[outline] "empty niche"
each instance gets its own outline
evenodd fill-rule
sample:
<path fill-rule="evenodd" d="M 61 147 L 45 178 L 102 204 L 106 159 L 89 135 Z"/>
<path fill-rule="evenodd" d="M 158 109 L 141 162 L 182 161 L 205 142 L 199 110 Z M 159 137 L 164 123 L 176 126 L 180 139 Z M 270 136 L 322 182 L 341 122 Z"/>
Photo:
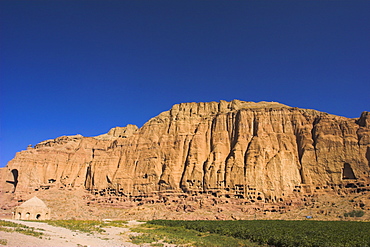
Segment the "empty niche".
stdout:
<path fill-rule="evenodd" d="M 349 163 L 345 163 L 343 168 L 342 179 L 356 179 L 356 178 L 350 164 Z"/>
<path fill-rule="evenodd" d="M 13 169 L 12 171 L 11 169 L 12 178 L 13 176 L 13 181 L 5 181 L 8 183 L 12 184 L 14 186 L 13 189 L 13 193 L 15 192 L 18 182 L 18 178 L 19 174 L 17 169 Z"/>

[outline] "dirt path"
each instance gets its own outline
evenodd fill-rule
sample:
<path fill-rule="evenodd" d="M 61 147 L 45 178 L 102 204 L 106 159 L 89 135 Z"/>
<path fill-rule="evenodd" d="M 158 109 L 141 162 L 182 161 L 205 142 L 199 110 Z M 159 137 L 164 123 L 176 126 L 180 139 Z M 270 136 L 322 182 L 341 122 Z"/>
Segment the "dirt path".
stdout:
<path fill-rule="evenodd" d="M 133 233 L 128 228 L 142 223 L 134 221 L 130 221 L 127 228 L 109 227 L 103 229 L 107 232 L 90 234 L 77 231 L 73 231 L 65 228 L 48 225 L 47 223 L 14 220 L 13 220 L 6 219 L 8 221 L 32 227 L 43 233 L 42 238 L 35 237 L 22 234 L 15 232 L 4 232 L 0 231 L 0 239 L 7 239 L 7 246 L 33 246 L 52 247 L 77 246 L 104 247 L 123 246 L 132 247 L 139 246 L 132 243 L 130 241 L 129 235 Z"/>

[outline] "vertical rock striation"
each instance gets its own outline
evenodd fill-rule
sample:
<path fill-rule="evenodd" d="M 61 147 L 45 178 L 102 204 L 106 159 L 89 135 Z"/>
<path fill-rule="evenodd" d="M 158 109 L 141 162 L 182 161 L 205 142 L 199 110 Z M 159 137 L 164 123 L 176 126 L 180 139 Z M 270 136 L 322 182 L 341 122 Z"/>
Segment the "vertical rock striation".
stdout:
<path fill-rule="evenodd" d="M 6 167 L 0 169 L 1 180 L 0 190 L 10 192 L 30 192 L 51 187 L 85 189 L 98 194 L 108 191 L 123 196 L 144 196 L 160 192 L 196 194 L 203 193 L 248 199 L 254 201 L 275 202 L 294 196 L 295 189 L 315 186 L 338 185 L 350 180 L 368 181 L 370 173 L 370 112 L 364 112 L 359 119 L 350 119 L 313 110 L 295 108 L 272 102 L 246 102 L 235 100 L 230 102 L 186 103 L 174 105 L 171 110 L 162 113 L 151 119 L 140 129 L 133 125 L 111 129 L 108 133 L 97 137 L 65 136 L 39 143 L 34 147 L 18 153 Z"/>

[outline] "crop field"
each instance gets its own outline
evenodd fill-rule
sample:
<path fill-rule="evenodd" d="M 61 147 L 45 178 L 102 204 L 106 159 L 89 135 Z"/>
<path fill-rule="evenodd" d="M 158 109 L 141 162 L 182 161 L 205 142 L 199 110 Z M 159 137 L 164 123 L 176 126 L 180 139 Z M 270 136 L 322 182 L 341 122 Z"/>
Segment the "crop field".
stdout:
<path fill-rule="evenodd" d="M 151 225 L 158 225 L 177 229 L 182 228 L 188 230 L 196 231 L 201 233 L 216 234 L 221 236 L 250 241 L 263 246 L 282 246 L 286 247 L 293 246 L 309 247 L 318 246 L 322 247 L 343 246 L 354 247 L 359 246 L 370 247 L 370 222 L 342 221 L 310 221 L 312 220 L 298 221 L 258 220 L 250 221 L 186 221 L 164 220 L 154 220 L 147 223 Z"/>
<path fill-rule="evenodd" d="M 130 230 L 140 233 L 140 235 L 134 235 L 130 236 L 132 243 L 140 245 L 147 244 L 151 246 L 164 246 L 164 243 L 185 247 L 188 246 L 201 247 L 238 247 L 242 246 L 249 247 L 262 247 L 258 243 L 254 243 L 247 239 L 241 239 L 223 235 L 214 233 L 205 232 L 201 232 L 194 230 L 190 229 L 186 229 L 180 226 L 176 227 L 172 226 L 155 225 L 148 223 L 140 226 Z"/>

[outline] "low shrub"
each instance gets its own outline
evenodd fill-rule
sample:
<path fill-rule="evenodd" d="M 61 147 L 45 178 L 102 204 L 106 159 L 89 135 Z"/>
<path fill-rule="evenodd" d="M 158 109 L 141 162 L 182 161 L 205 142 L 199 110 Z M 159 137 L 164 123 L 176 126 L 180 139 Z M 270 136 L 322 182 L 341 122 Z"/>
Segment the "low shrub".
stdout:
<path fill-rule="evenodd" d="M 80 231 L 88 233 L 100 232 L 105 232 L 105 230 L 101 228 L 112 226 L 117 227 L 121 227 L 128 223 L 125 221 L 108 221 L 86 220 L 46 220 L 48 221 L 43 221 L 51 225 L 58 226 L 66 228 L 75 231 Z"/>
<path fill-rule="evenodd" d="M 7 240 L 5 239 L 0 239 L 0 245 L 7 245 Z"/>
<path fill-rule="evenodd" d="M 0 220 L 0 231 L 10 232 L 14 231 L 19 233 L 36 237 L 40 237 L 44 234 L 42 232 L 36 231 L 37 229 L 20 224 L 11 222 L 9 221 Z"/>
<path fill-rule="evenodd" d="M 365 213 L 364 211 L 360 210 L 353 210 L 353 211 L 345 213 L 344 214 L 345 217 L 362 217 Z"/>

